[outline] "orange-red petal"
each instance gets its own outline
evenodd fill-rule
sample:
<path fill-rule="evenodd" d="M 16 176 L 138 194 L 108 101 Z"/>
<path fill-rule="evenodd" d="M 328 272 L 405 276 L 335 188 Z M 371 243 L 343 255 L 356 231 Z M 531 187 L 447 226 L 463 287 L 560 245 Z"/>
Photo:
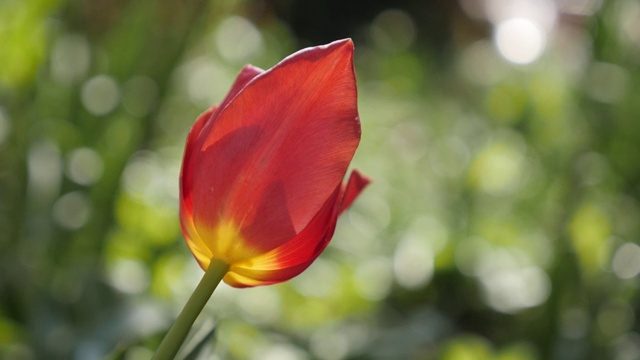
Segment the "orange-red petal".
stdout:
<path fill-rule="evenodd" d="M 338 188 L 306 228 L 290 241 L 275 249 L 231 266 L 230 271 L 224 279 L 230 285 L 237 287 L 243 287 L 273 284 L 285 281 L 295 277 L 311 265 L 327 246 L 334 232 L 338 215 L 348 207 L 368 184 L 370 180 L 363 176 L 357 171 L 353 171 L 346 185 Z"/>
<path fill-rule="evenodd" d="M 193 180 L 193 211 L 195 228 L 213 228 L 222 221 L 231 221 L 239 227 L 247 246 L 258 252 L 266 252 L 283 245 L 305 229 L 327 201 L 342 178 L 359 142 L 360 128 L 357 111 L 355 78 L 352 61 L 353 45 L 349 39 L 324 46 L 304 50 L 287 58 L 271 69 L 256 76 L 218 111 L 215 121 L 208 122 L 200 136 Z M 217 239 L 204 239 L 207 243 Z"/>
<path fill-rule="evenodd" d="M 205 269 L 208 265 L 212 255 L 211 251 L 205 242 L 198 236 L 193 219 L 193 174 L 197 169 L 198 145 L 201 145 L 201 134 L 208 129 L 217 116 L 220 108 L 227 105 L 232 98 L 256 76 L 264 71 L 254 66 L 248 65 L 243 68 L 233 84 L 229 93 L 224 100 L 219 106 L 214 105 L 198 117 L 191 129 L 188 135 L 185 147 L 180 178 L 180 219 L 181 225 L 185 239 L 189 247 L 201 266 Z"/>
<path fill-rule="evenodd" d="M 353 64 L 353 43 L 348 39 L 294 53 L 266 72 L 251 66 L 244 67 L 224 100 L 200 116 L 188 136 L 181 175 L 181 192 L 180 213 L 182 229 L 188 245 L 201 266 L 206 269 L 214 256 L 230 264 L 230 269 L 224 280 L 233 286 L 242 287 L 271 284 L 288 280 L 306 269 L 323 251 L 333 235 L 338 217 L 355 199 L 370 181 L 355 170 L 345 185 L 342 180 L 360 139 L 360 127 L 357 110 L 357 94 Z"/>
<path fill-rule="evenodd" d="M 339 209 L 339 214 L 345 211 L 353 202 L 361 192 L 371 181 L 369 178 L 361 174 L 358 170 L 354 170 L 351 174 L 347 183 L 343 189 L 343 194 Z"/>

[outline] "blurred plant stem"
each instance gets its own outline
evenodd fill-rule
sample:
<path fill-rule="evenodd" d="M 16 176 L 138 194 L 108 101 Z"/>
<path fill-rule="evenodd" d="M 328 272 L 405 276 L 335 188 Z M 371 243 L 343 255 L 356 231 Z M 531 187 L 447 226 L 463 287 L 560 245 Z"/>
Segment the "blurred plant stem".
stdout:
<path fill-rule="evenodd" d="M 203 277 L 199 283 L 176 320 L 162 341 L 152 359 L 157 360 L 173 359 L 183 343 L 197 317 L 204 307 L 219 283 L 227 272 L 229 268 L 227 264 L 217 259 L 213 259 Z"/>

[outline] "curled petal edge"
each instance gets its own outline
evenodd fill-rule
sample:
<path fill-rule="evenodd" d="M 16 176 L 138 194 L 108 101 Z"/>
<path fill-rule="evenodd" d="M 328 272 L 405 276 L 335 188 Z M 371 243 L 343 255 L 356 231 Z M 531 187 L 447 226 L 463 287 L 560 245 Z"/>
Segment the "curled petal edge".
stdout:
<path fill-rule="evenodd" d="M 327 246 L 334 233 L 338 216 L 350 206 L 364 188 L 370 183 L 369 179 L 355 169 L 346 184 L 340 184 L 323 207 L 306 228 L 293 239 L 279 247 L 273 250 L 237 264 L 232 264 L 229 272 L 224 279 L 226 283 L 234 287 L 248 287 L 274 284 L 286 281 L 298 275 L 311 265 Z"/>

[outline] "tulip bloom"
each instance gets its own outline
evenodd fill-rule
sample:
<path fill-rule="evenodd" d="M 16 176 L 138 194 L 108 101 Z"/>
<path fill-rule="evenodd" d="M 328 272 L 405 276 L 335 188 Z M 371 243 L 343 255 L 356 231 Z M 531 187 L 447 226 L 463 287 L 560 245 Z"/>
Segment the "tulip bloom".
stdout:
<path fill-rule="evenodd" d="M 225 99 L 219 105 L 211 107 L 197 119 L 188 136 L 181 173 L 180 214 L 182 230 L 189 248 L 205 272 L 214 258 L 229 266 L 223 280 L 234 287 L 246 287 L 283 282 L 301 273 L 321 254 L 333 235 L 338 216 L 352 203 L 369 181 L 355 170 L 344 185 L 345 174 L 359 142 L 361 133 L 357 107 L 357 93 L 353 63 L 353 42 L 349 39 L 299 51 L 265 71 L 249 65 L 243 68 Z"/>

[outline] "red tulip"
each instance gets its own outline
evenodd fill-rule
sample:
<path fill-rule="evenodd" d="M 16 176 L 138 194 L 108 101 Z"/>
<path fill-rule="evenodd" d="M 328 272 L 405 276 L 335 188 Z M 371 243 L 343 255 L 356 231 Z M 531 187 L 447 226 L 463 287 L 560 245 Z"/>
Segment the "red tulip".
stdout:
<path fill-rule="evenodd" d="M 249 65 L 242 70 L 227 96 L 220 105 L 211 107 L 197 119 L 188 136 L 181 173 L 180 215 L 182 228 L 187 244 L 202 268 L 206 270 L 213 258 L 220 260 L 230 267 L 223 280 L 234 287 L 245 287 L 283 282 L 301 273 L 321 254 L 333 235 L 338 216 L 352 203 L 369 181 L 354 170 L 347 183 L 342 182 L 360 139 L 360 126 L 357 109 L 357 93 L 353 63 L 353 42 L 347 39 L 326 45 L 301 50 L 265 71 Z"/>

